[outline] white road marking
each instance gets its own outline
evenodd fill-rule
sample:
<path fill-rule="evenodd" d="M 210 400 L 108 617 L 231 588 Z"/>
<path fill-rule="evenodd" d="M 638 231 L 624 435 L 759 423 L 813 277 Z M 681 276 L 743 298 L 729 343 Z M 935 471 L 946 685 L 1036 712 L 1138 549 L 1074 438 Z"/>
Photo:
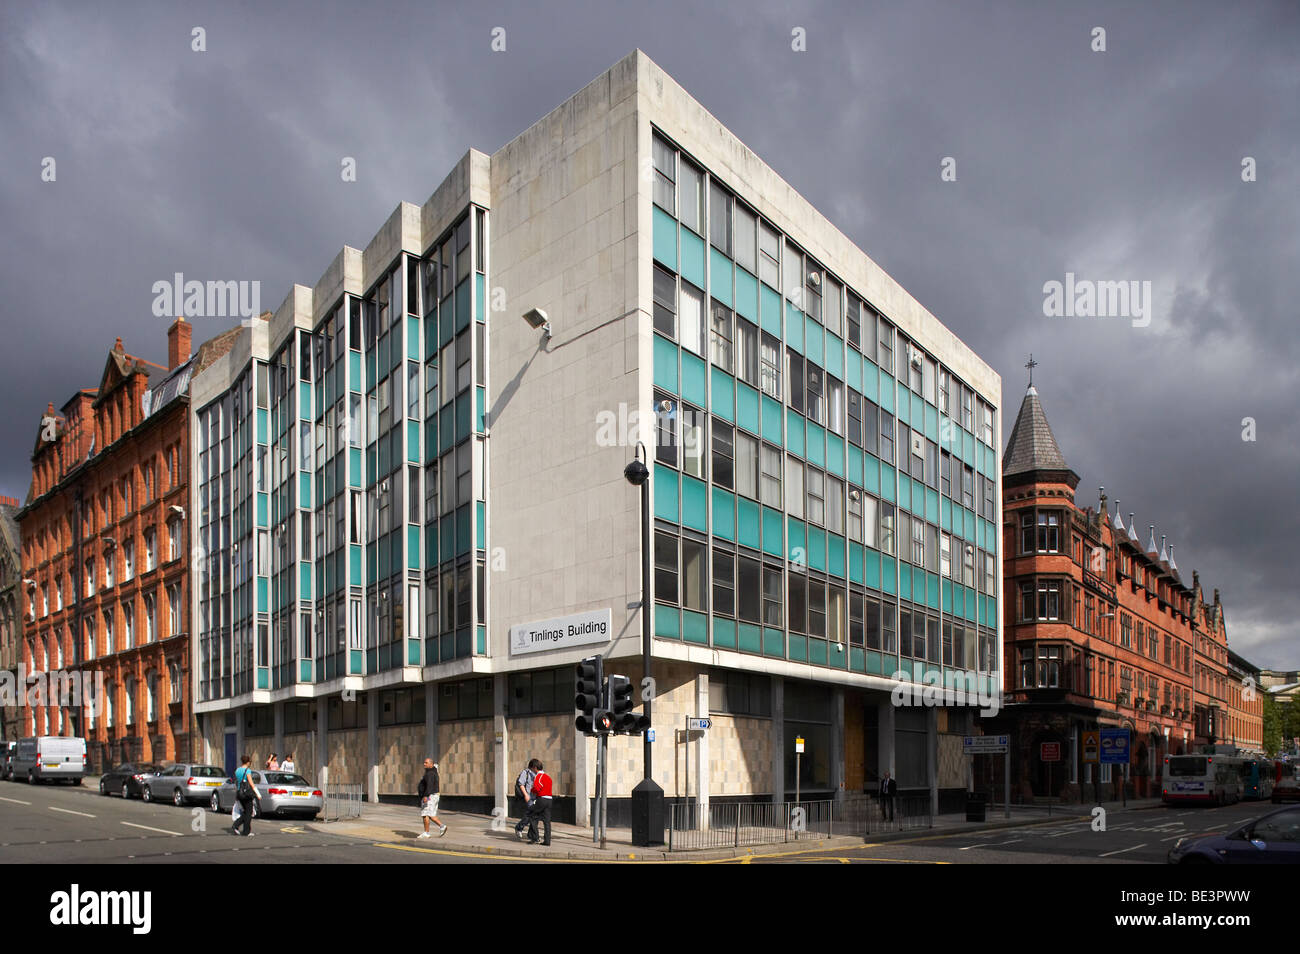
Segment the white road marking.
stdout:
<path fill-rule="evenodd" d="M 1186 833 L 1179 833 L 1169 837 L 1161 839 L 1161 842 L 1165 842 L 1181 838 L 1186 837 Z"/>
<path fill-rule="evenodd" d="M 15 799 L 4 797 L 0 797 L 0 801 L 3 801 L 17 804 L 30 806 L 32 804 L 31 802 Z"/>
<path fill-rule="evenodd" d="M 47 806 L 50 810 L 58 812 L 77 815 L 90 818 L 95 818 L 96 816 L 92 814 L 51 806 Z"/>
<path fill-rule="evenodd" d="M 124 821 L 120 824 L 131 827 L 157 832 L 174 836 L 180 836 L 180 833 L 144 825 Z"/>
<path fill-rule="evenodd" d="M 1208 826 L 1204 831 L 1212 831 L 1219 828 L 1226 827 L 1227 823 L 1222 823 L 1212 826 Z"/>
<path fill-rule="evenodd" d="M 1135 850 L 1145 846 L 1145 842 L 1144 843 L 1128 848 L 1101 854 L 1099 857 L 1106 857 Z"/>
<path fill-rule="evenodd" d="M 1001 845 L 1005 845 L 1019 842 L 1024 839 L 1013 839 L 1008 841 L 995 843 L 985 843 L 967 846 L 957 850 L 969 850 L 973 848 L 986 848 Z"/>

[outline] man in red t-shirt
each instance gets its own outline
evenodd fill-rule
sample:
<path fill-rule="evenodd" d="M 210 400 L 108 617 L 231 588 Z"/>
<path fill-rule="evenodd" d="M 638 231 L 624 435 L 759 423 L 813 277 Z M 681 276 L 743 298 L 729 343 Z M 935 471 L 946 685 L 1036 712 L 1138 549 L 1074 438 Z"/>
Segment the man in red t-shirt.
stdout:
<path fill-rule="evenodd" d="M 538 762 L 531 792 L 531 800 L 528 807 L 529 841 L 537 843 L 537 821 L 541 819 L 544 829 L 544 837 L 540 843 L 545 847 L 551 844 L 552 829 L 551 818 L 552 794 L 552 780 L 544 770 L 543 764 Z"/>

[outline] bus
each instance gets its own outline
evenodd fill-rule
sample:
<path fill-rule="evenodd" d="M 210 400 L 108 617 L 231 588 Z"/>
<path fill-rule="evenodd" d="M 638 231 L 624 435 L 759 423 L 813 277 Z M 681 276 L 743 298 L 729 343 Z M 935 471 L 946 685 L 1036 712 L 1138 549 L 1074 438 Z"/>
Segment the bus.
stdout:
<path fill-rule="evenodd" d="M 1162 802 L 1169 805 L 1178 802 L 1205 802 L 1220 805 L 1238 802 L 1242 796 L 1241 759 L 1234 756 L 1215 754 L 1165 756 L 1164 762 L 1164 776 L 1162 780 Z"/>
<path fill-rule="evenodd" d="M 1262 800 L 1271 798 L 1277 774 L 1276 762 L 1268 759 L 1247 757 L 1241 759 L 1240 770 L 1243 799 Z"/>

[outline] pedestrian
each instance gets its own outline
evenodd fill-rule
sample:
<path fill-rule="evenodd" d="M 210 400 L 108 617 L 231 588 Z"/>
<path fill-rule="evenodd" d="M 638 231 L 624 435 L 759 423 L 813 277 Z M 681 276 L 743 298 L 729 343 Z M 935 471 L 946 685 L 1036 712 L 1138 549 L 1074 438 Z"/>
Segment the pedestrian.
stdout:
<path fill-rule="evenodd" d="M 265 768 L 269 771 L 279 771 L 279 764 L 275 753 L 271 753 L 271 754 L 266 761 Z"/>
<path fill-rule="evenodd" d="M 550 846 L 552 838 L 551 810 L 552 802 L 552 781 L 541 762 L 537 761 L 532 791 L 533 799 L 529 814 L 530 819 L 529 832 L 531 842 L 537 843 L 537 822 L 541 820 L 544 831 L 544 836 L 540 843 L 544 846 Z"/>
<path fill-rule="evenodd" d="M 290 773 L 296 773 L 296 767 L 293 758 L 293 752 L 287 752 L 285 758 L 280 764 L 280 771 Z"/>
<path fill-rule="evenodd" d="M 894 803 L 897 790 L 896 781 L 891 777 L 889 772 L 885 772 L 880 784 L 879 794 L 880 798 L 882 819 L 894 820 Z"/>
<path fill-rule="evenodd" d="M 241 766 L 235 771 L 236 795 L 240 809 L 239 824 L 232 825 L 231 832 L 237 835 L 241 834 L 239 827 L 243 827 L 242 834 L 246 837 L 252 837 L 251 823 L 254 801 L 260 802 L 260 794 L 257 790 L 251 768 L 251 757 L 246 754 L 241 758 Z"/>
<path fill-rule="evenodd" d="M 440 784 L 437 766 L 430 757 L 424 760 L 424 773 L 418 785 L 418 793 L 421 800 L 421 814 L 424 830 L 417 838 L 424 839 L 430 838 L 430 821 L 439 826 L 439 837 L 446 835 L 447 827 L 437 816 L 440 793 Z"/>
<path fill-rule="evenodd" d="M 536 841 L 536 832 L 535 825 L 530 826 L 530 820 L 533 796 L 532 794 L 533 784 L 537 769 L 542 764 L 535 758 L 529 761 L 526 767 L 519 775 L 516 782 L 516 792 L 523 801 L 524 807 L 519 823 L 515 827 L 515 833 L 520 840 L 527 838 L 531 841 Z M 524 832 L 525 827 L 529 827 L 531 836 L 526 836 Z"/>

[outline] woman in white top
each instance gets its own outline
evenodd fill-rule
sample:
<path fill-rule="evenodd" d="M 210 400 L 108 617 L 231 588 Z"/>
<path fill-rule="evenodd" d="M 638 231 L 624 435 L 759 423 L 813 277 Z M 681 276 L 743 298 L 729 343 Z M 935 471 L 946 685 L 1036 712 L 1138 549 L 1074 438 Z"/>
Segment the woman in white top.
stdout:
<path fill-rule="evenodd" d="M 290 752 L 286 754 L 285 758 L 280 764 L 280 771 L 284 772 L 295 773 L 296 769 L 293 759 L 293 754 Z"/>

